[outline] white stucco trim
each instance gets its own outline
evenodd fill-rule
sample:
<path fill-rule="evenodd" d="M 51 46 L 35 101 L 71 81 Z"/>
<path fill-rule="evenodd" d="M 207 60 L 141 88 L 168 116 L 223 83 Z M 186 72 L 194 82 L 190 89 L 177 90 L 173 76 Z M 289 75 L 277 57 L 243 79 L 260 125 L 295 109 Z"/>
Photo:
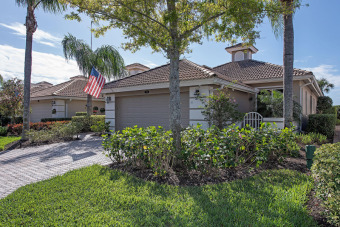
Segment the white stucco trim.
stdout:
<path fill-rule="evenodd" d="M 81 100 L 86 101 L 87 99 L 85 96 L 84 98 L 78 97 L 60 96 L 43 96 L 41 97 L 34 97 L 30 99 L 31 101 L 44 100 L 53 100 L 57 99 L 70 100 Z M 104 98 L 96 99 L 93 98 L 92 101 L 97 101 L 101 102 L 100 101 L 104 102 Z"/>
<path fill-rule="evenodd" d="M 263 79 L 253 80 L 243 81 L 243 83 L 248 84 L 266 83 L 275 82 L 282 82 L 283 80 L 283 78 L 270 78 L 268 79 Z M 294 81 L 310 79 L 314 77 L 313 75 L 307 75 L 305 76 L 298 76 L 293 78 Z"/>

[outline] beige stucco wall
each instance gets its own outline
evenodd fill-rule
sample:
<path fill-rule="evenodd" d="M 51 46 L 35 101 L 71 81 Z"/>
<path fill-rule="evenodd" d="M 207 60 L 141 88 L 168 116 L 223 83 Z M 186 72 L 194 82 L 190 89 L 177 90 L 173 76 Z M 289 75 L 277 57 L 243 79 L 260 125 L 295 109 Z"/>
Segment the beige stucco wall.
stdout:
<path fill-rule="evenodd" d="M 308 86 L 306 86 L 302 88 L 302 103 L 303 103 L 302 107 L 303 111 L 303 115 L 315 114 L 316 112 L 317 97 L 311 90 Z"/>
<path fill-rule="evenodd" d="M 33 122 L 40 122 L 42 118 L 51 118 L 52 116 L 52 107 L 51 100 L 40 100 L 38 101 L 31 101 L 30 106 L 31 111 L 30 116 L 30 121 Z"/>
<path fill-rule="evenodd" d="M 67 100 L 66 102 L 67 108 L 66 106 L 67 117 L 71 118 L 69 117 L 75 116 L 76 112 L 86 112 L 86 105 L 87 101 L 83 100 Z M 92 108 L 96 106 L 98 107 L 98 110 L 97 115 L 102 115 L 99 110 L 101 109 L 99 108 L 105 108 L 105 102 L 103 101 L 100 102 L 96 101 L 92 101 Z M 105 114 L 104 112 L 103 114 Z"/>

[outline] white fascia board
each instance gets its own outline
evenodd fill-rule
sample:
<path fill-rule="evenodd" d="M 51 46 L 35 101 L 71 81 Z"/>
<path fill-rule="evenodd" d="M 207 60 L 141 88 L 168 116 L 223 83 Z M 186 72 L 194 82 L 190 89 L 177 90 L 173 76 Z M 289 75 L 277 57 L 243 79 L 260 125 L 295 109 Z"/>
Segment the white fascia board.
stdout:
<path fill-rule="evenodd" d="M 131 86 L 128 87 L 114 88 L 103 89 L 102 92 L 103 94 L 114 93 L 125 92 L 134 91 L 147 90 L 158 89 L 169 88 L 169 82 L 164 82 L 166 83 L 159 83 L 143 85 Z M 214 84 L 214 78 L 206 78 L 208 79 L 190 80 L 184 81 L 180 81 L 180 87 L 200 86 L 211 84 Z"/>
<path fill-rule="evenodd" d="M 180 83 L 180 87 L 201 86 L 214 84 L 221 85 L 221 84 L 226 85 L 231 85 L 232 89 L 243 91 L 249 93 L 258 93 L 257 89 L 253 89 L 248 87 L 237 84 L 217 78 L 209 78 L 205 79 L 193 80 L 181 81 Z M 102 93 L 105 94 L 113 93 L 126 92 L 132 91 L 149 90 L 156 89 L 169 88 L 169 83 L 167 82 L 165 83 L 161 83 L 144 85 L 134 86 L 125 87 L 117 88 L 113 88 L 103 89 Z"/>
<path fill-rule="evenodd" d="M 270 79 L 263 79 L 253 80 L 243 81 L 243 83 L 248 84 L 266 83 L 273 82 L 282 82 L 283 80 L 283 78 L 272 78 Z M 303 80 L 309 79 L 313 77 L 313 75 L 308 75 L 304 76 L 298 76 L 293 78 L 294 81 Z"/>
<path fill-rule="evenodd" d="M 67 99 L 77 100 L 81 100 L 85 101 L 87 100 L 86 96 L 85 98 L 77 97 L 59 96 L 43 96 L 41 97 L 34 97 L 30 99 L 31 101 L 42 100 L 47 100 L 62 99 L 69 100 Z M 104 98 L 100 98 L 102 99 L 92 99 L 92 101 L 101 101 L 105 102 Z"/>
<path fill-rule="evenodd" d="M 222 79 L 216 78 L 215 81 L 215 83 L 228 86 L 231 86 L 231 88 L 237 90 L 248 93 L 257 93 L 260 91 L 256 88 L 251 88 L 246 86 L 242 86 L 242 85 L 227 81 Z"/>

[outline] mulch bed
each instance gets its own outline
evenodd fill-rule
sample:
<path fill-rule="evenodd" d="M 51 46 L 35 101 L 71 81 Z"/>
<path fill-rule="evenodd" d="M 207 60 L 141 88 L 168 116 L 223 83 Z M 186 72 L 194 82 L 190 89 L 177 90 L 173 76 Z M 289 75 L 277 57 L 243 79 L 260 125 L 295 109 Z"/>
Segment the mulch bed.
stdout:
<path fill-rule="evenodd" d="M 154 176 L 153 172 L 149 169 L 137 168 L 121 163 L 122 164 L 114 163 L 108 166 L 113 169 L 117 169 L 128 173 L 144 180 L 157 182 L 161 184 L 165 184 L 185 186 L 198 186 L 234 181 L 232 180 L 243 179 L 255 175 L 265 170 L 274 169 L 289 169 L 298 171 L 308 175 L 312 174 L 306 166 L 306 157 L 302 145 L 299 153 L 299 157 L 295 158 L 290 157 L 280 162 L 267 162 L 257 168 L 253 165 L 226 169 L 217 169 L 207 174 L 203 174 L 196 170 L 188 170 L 176 168 L 176 167 L 165 177 Z M 320 204 L 322 202 L 315 197 L 315 192 L 313 191 L 309 194 L 309 199 L 306 204 L 310 214 L 320 226 L 331 226 L 322 214 L 324 209 Z"/>

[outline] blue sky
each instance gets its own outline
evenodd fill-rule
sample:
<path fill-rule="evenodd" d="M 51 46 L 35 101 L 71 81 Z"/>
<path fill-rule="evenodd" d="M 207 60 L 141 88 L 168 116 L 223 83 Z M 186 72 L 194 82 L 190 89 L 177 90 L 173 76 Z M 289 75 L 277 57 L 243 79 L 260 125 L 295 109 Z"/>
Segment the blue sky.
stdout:
<path fill-rule="evenodd" d="M 326 5 L 323 0 L 304 0 L 304 3 L 308 3 L 310 7 L 302 7 L 296 14 L 294 18 L 295 40 L 295 68 L 312 70 L 317 78 L 325 77 L 337 86 L 329 94 L 333 100 L 334 104 L 340 105 L 340 49 L 339 45 L 340 35 L 340 16 L 338 12 L 340 5 L 340 0 L 328 0 Z M 70 77 L 80 73 L 74 61 L 65 62 L 60 43 L 64 35 L 69 33 L 90 43 L 90 21 L 86 18 L 81 22 L 64 20 L 64 14 L 52 15 L 39 10 L 35 12 L 38 23 L 38 29 L 34 36 L 33 51 L 33 67 L 32 82 L 47 81 L 55 84 L 66 80 Z M 24 63 L 25 33 L 24 25 L 26 13 L 26 9 L 16 5 L 14 0 L 7 0 L 2 3 L 0 18 L 0 74 L 7 78 L 15 77 L 23 78 Z M 119 47 L 124 40 L 121 30 L 115 29 L 106 33 L 104 37 L 93 39 L 93 48 L 106 44 L 113 45 L 119 49 L 127 65 L 136 62 L 152 67 L 158 66 L 169 62 L 161 53 L 152 53 L 151 48 L 143 48 L 135 53 L 124 51 Z M 183 56 L 196 63 L 213 67 L 231 61 L 230 55 L 223 49 L 230 44 L 204 40 L 203 45 L 191 45 L 192 53 Z M 255 45 L 260 51 L 253 56 L 254 59 L 282 65 L 282 56 L 283 40 L 275 38 L 269 23 L 265 21 L 259 28 L 261 38 L 257 40 Z"/>

